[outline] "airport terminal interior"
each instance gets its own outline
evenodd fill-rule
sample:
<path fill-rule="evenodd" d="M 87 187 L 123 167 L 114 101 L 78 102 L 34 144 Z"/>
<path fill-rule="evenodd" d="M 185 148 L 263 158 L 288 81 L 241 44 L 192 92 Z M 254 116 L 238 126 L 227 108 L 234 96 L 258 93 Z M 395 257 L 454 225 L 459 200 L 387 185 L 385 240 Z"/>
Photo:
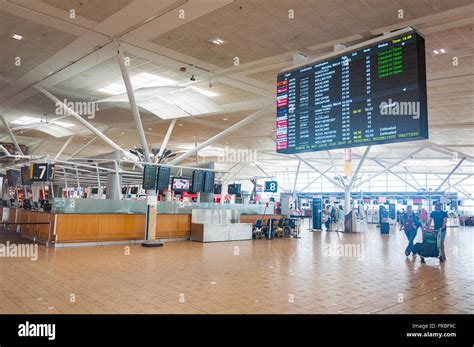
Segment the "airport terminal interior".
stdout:
<path fill-rule="evenodd" d="M 469 0 L 0 0 L 0 218 L 0 314 L 132 313 L 210 314 L 474 314 L 474 141 L 474 3 Z"/>

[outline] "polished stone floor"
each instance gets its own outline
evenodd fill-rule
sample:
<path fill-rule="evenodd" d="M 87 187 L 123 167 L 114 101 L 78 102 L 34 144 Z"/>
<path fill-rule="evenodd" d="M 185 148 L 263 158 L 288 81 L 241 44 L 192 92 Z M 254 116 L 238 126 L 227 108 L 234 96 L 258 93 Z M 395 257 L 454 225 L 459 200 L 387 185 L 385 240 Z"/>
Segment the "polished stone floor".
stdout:
<path fill-rule="evenodd" d="M 405 257 L 404 250 L 407 241 L 404 234 L 393 229 L 389 236 L 381 236 L 375 225 L 363 225 L 364 232 L 351 234 L 302 231 L 302 239 L 261 240 L 204 244 L 187 241 L 168 243 L 162 248 L 144 248 L 139 245 L 125 245 L 52 249 L 39 246 L 37 262 L 28 258 L 0 257 L 0 313 L 380 313 L 474 313 L 473 271 L 474 249 L 474 227 L 450 228 L 446 239 L 447 261 L 441 265 L 437 259 L 427 259 L 426 264 L 421 264 L 419 258 Z M 16 236 L 0 231 L 0 243 L 17 242 Z"/>

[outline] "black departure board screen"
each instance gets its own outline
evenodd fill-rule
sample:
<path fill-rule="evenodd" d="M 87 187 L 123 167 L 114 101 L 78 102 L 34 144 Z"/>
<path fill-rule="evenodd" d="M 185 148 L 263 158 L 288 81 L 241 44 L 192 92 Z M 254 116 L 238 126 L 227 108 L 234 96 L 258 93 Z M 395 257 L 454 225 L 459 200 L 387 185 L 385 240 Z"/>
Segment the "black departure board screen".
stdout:
<path fill-rule="evenodd" d="M 336 57 L 306 65 L 290 71 L 279 73 L 277 80 L 276 152 L 287 154 L 325 150 L 424 139 L 428 138 L 425 56 L 424 39 L 412 31 L 351 52 L 346 52 Z"/>
<path fill-rule="evenodd" d="M 203 192 L 204 188 L 205 171 L 196 170 L 193 172 L 192 180 L 191 191 L 193 193 Z"/>
<path fill-rule="evenodd" d="M 214 191 L 215 173 L 211 171 L 206 171 L 205 174 L 204 181 L 204 185 L 203 192 L 208 193 L 213 193 Z"/>
<path fill-rule="evenodd" d="M 169 186 L 170 172 L 170 168 L 168 167 L 160 166 L 158 171 L 157 182 L 156 190 L 164 191 L 168 190 Z"/>
<path fill-rule="evenodd" d="M 157 174 L 158 167 L 150 165 L 145 165 L 144 168 L 143 173 L 142 186 L 144 190 L 155 190 L 156 186 Z"/>

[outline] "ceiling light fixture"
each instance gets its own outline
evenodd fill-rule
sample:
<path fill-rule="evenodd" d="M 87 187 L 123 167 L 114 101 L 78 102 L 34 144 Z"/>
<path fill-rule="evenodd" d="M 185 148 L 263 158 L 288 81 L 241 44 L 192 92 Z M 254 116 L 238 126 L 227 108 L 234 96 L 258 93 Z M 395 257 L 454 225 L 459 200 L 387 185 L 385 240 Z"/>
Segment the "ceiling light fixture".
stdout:
<path fill-rule="evenodd" d="M 446 50 L 443 48 L 439 49 L 437 49 L 433 50 L 433 52 L 435 55 L 444 54 L 446 53 Z"/>
<path fill-rule="evenodd" d="M 222 38 L 216 37 L 209 39 L 208 41 L 214 44 L 219 46 L 224 44 L 225 42 Z"/>
<path fill-rule="evenodd" d="M 22 40 L 23 38 L 23 36 L 19 34 L 13 33 L 11 36 L 11 38 L 18 40 Z"/>

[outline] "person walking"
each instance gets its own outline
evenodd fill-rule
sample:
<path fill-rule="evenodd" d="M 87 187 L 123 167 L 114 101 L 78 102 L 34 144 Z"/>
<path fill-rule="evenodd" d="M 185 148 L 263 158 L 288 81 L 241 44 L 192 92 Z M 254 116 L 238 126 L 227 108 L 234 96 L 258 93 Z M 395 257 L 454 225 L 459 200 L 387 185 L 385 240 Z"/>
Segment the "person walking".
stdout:
<path fill-rule="evenodd" d="M 413 253 L 414 241 L 415 237 L 416 239 L 417 231 L 420 225 L 419 220 L 417 216 L 413 211 L 411 206 L 407 206 L 407 210 L 401 217 L 401 222 L 400 231 L 404 230 L 408 241 L 408 245 L 405 250 L 405 254 L 407 257 L 411 254 L 416 255 Z"/>
<path fill-rule="evenodd" d="M 335 230 L 336 228 L 337 215 L 337 211 L 336 206 L 332 206 L 331 211 L 331 215 L 330 213 L 331 219 L 331 230 Z"/>
<path fill-rule="evenodd" d="M 446 235 L 446 228 L 448 215 L 442 208 L 442 204 L 439 202 L 435 204 L 435 211 L 431 212 L 430 217 L 427 223 L 428 229 L 431 225 L 432 221 L 434 221 L 434 230 L 441 232 L 440 254 L 439 258 L 442 263 L 446 260 L 444 242 Z"/>
<path fill-rule="evenodd" d="M 342 206 L 343 205 L 339 205 L 338 213 L 338 217 L 336 231 L 339 231 L 344 232 L 345 216 L 344 210 Z"/>
<path fill-rule="evenodd" d="M 326 231 L 332 231 L 330 230 L 331 218 L 331 207 L 330 205 L 326 205 L 324 212 L 324 221 L 326 229 Z"/>

